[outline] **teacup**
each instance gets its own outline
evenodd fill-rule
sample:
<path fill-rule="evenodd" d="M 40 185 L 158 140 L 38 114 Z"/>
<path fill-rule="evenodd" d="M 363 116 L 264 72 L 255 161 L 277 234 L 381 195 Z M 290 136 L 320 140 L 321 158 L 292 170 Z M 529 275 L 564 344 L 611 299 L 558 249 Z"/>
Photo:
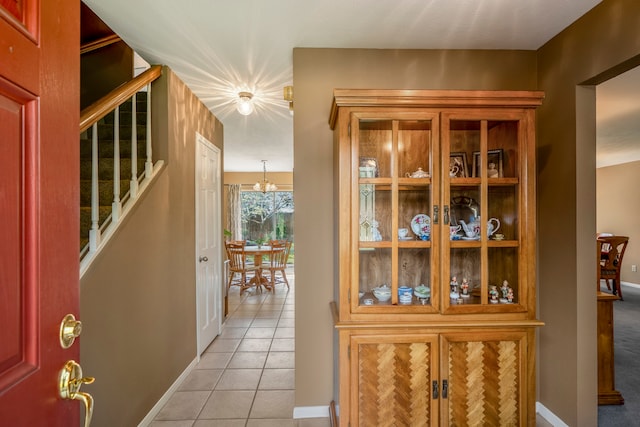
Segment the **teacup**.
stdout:
<path fill-rule="evenodd" d="M 461 225 L 450 225 L 450 239 L 453 239 L 458 237 L 458 234 L 457 234 L 461 229 L 462 228 Z"/>
<path fill-rule="evenodd" d="M 409 232 L 407 228 L 399 228 L 398 231 L 398 237 L 401 239 L 406 239 L 408 235 Z"/>
<path fill-rule="evenodd" d="M 502 240 L 504 239 L 504 235 L 499 233 L 495 233 L 497 234 L 493 234 L 495 235 L 493 236 L 495 240 Z"/>

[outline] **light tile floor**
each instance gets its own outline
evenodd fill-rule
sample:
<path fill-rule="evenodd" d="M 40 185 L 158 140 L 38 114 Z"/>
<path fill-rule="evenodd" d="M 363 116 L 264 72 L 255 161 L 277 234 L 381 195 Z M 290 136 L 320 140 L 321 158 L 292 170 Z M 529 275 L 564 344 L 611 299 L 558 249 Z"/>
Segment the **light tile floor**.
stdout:
<path fill-rule="evenodd" d="M 241 297 L 237 288 L 233 287 L 229 292 L 229 314 L 219 335 L 201 357 L 200 361 L 157 415 L 149 427 L 330 427 L 329 418 L 303 419 L 293 420 L 295 376 L 294 351 L 295 336 L 294 321 L 295 312 L 293 271 L 287 271 L 291 289 L 287 291 L 286 285 L 278 285 L 275 292 L 245 291 Z"/>

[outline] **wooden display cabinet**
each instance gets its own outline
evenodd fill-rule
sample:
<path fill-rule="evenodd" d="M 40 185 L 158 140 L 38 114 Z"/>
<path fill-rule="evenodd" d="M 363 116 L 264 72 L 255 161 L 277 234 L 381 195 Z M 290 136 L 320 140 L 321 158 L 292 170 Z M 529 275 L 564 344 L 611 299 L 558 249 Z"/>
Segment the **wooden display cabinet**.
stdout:
<path fill-rule="evenodd" d="M 340 425 L 522 425 L 535 425 L 534 330 L 542 324 L 535 317 L 535 109 L 542 101 L 542 92 L 385 90 L 335 90 L 329 123 L 334 132 L 338 222 L 339 277 L 333 310 L 339 338 Z M 492 299 L 494 285 L 501 294 Z"/>

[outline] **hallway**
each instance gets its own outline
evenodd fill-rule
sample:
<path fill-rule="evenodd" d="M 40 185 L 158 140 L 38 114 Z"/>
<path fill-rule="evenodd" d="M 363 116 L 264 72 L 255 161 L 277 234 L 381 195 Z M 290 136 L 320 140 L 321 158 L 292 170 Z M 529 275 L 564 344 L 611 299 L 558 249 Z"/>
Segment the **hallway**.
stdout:
<path fill-rule="evenodd" d="M 288 269 L 287 274 L 291 288 L 288 292 L 285 284 L 277 285 L 275 293 L 264 291 L 247 291 L 240 297 L 238 288 L 233 286 L 229 293 L 229 314 L 220 334 L 203 354 L 200 361 L 152 422 L 150 427 L 330 427 L 329 418 L 304 419 L 296 420 L 292 419 L 294 404 L 294 358 L 295 342 L 294 323 L 295 309 L 294 305 L 295 283 L 292 269 Z"/>

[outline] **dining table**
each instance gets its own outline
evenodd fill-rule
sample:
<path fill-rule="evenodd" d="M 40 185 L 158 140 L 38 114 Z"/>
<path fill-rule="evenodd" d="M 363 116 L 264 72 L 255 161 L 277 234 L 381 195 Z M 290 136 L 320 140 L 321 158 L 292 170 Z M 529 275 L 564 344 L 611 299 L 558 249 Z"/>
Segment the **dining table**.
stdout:
<path fill-rule="evenodd" d="M 262 266 L 263 255 L 267 255 L 271 253 L 271 246 L 265 245 L 257 246 L 259 245 L 248 245 L 244 247 L 245 254 L 253 256 L 254 264 L 255 266 L 260 267 Z M 262 275 L 262 268 L 260 268 L 256 271 L 256 275 L 250 280 L 249 284 L 254 284 L 258 287 L 263 286 L 268 290 L 272 290 L 273 288 L 271 284 L 267 278 Z"/>

